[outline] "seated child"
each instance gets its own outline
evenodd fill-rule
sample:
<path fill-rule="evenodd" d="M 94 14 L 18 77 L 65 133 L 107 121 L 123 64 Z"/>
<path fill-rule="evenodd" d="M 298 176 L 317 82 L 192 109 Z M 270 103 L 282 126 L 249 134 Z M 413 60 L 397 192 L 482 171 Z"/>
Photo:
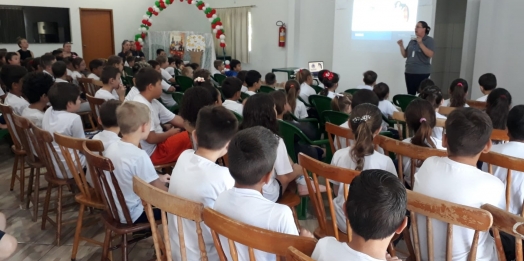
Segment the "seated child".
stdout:
<path fill-rule="evenodd" d="M 52 72 L 55 77 L 55 82 L 58 83 L 70 83 L 68 82 L 67 69 L 67 65 L 62 61 L 56 61 L 52 66 Z"/>
<path fill-rule="evenodd" d="M 470 106 L 466 104 L 466 98 L 468 91 L 468 82 L 465 80 L 460 78 L 455 80 L 451 83 L 449 91 L 450 99 L 444 100 L 443 105 L 441 106 L 458 107 L 468 107 Z"/>
<path fill-rule="evenodd" d="M 227 167 L 217 165 L 216 161 L 227 153 L 229 142 L 237 132 L 238 124 L 236 117 L 224 107 L 218 106 L 206 106 L 199 111 L 195 130 L 192 134 L 193 140 L 197 146 L 197 150 L 190 149 L 183 152 L 173 170 L 170 181 L 169 193 L 203 204 L 207 207 L 213 208 L 216 198 L 223 192 L 232 188 L 235 183 Z M 188 260 L 196 260 L 200 259 L 199 243 L 197 235 L 195 222 L 183 219 L 182 223 L 185 236 L 185 243 Z M 203 223 L 202 232 L 209 260 L 218 260 L 218 254 L 209 228 Z M 178 235 L 179 230 L 175 215 L 168 214 L 171 243 L 171 249 L 181 249 Z M 180 251 L 173 251 L 173 260 L 181 260 Z"/>
<path fill-rule="evenodd" d="M 78 85 L 78 79 L 86 77 L 81 73 L 86 70 L 86 64 L 85 62 L 82 58 L 78 57 L 77 57 L 72 59 L 73 70 L 71 75 L 72 81 L 75 85 Z"/>
<path fill-rule="evenodd" d="M 16 52 L 8 52 L 5 57 L 6 61 L 6 64 L 13 65 L 21 66 L 20 55 Z"/>
<path fill-rule="evenodd" d="M 377 80 L 378 76 L 374 71 L 373 71 L 370 70 L 363 73 L 363 79 L 364 85 L 360 85 L 355 88 L 358 89 L 365 89 L 370 90 L 372 91 L 375 84 Z"/>
<path fill-rule="evenodd" d="M 477 101 L 486 101 L 489 94 L 496 88 L 497 88 L 497 80 L 495 75 L 491 73 L 486 73 L 479 77 L 478 84 L 479 82 L 480 90 L 485 95 L 477 99 Z"/>
<path fill-rule="evenodd" d="M 136 57 L 132 56 L 126 56 L 126 63 L 127 67 L 133 68 L 131 67 L 134 66 Z"/>
<path fill-rule="evenodd" d="M 18 242 L 16 238 L 15 239 L 12 235 L 5 233 L 6 227 L 6 218 L 4 214 L 0 212 L 0 260 L 8 260 L 9 258 L 16 250 Z"/>
<path fill-rule="evenodd" d="M 351 94 L 347 93 L 343 93 L 340 95 L 338 95 L 334 97 L 331 103 L 331 109 L 334 111 L 341 112 L 349 115 L 351 112 L 351 106 L 353 97 Z"/>
<path fill-rule="evenodd" d="M 222 192 L 215 201 L 214 207 L 216 211 L 245 224 L 280 233 L 295 235 L 299 234 L 290 208 L 267 199 L 262 195 L 263 187 L 273 180 L 273 170 L 278 152 L 279 140 L 273 132 L 261 126 L 257 126 L 239 131 L 229 144 L 228 153 L 230 159 L 229 166 L 229 170 L 235 181 L 234 188 Z M 275 255 L 256 250 L 253 250 L 257 261 L 275 260 Z M 246 246 L 235 243 L 240 260 L 249 260 L 249 254 Z M 227 260 L 232 260 L 227 239 L 220 236 L 220 240 Z M 299 235 L 313 238 L 311 233 L 303 229 Z"/>
<path fill-rule="evenodd" d="M 486 112 L 492 121 L 493 129 L 506 130 L 506 126 L 508 114 L 511 107 L 512 99 L 511 95 L 506 89 L 502 88 L 497 88 L 490 92 L 486 101 Z"/>
<path fill-rule="evenodd" d="M 158 175 L 147 153 L 138 147 L 140 142 L 148 137 L 150 126 L 150 112 L 147 106 L 141 103 L 132 102 L 126 102 L 117 108 L 116 116 L 122 139 L 115 141 L 104 150 L 104 156 L 112 161 L 114 168 L 113 173 L 120 187 L 130 214 L 131 221 L 135 224 L 140 223 L 147 223 L 148 219 L 140 198 L 133 190 L 133 176 L 138 176 L 139 178 L 163 191 L 167 191 L 166 183 L 169 181 L 169 174 Z M 161 219 L 161 210 L 156 208 L 152 210 L 156 221 Z M 121 223 L 127 223 L 121 208 L 117 207 Z M 118 204 L 117 200 L 114 201 Z"/>
<path fill-rule="evenodd" d="M 168 82 L 169 83 L 176 83 L 176 81 L 174 77 L 166 70 L 169 66 L 168 60 L 166 56 L 158 56 L 156 59 L 160 67 L 160 70 L 163 80 Z"/>
<path fill-rule="evenodd" d="M 124 101 L 126 88 L 121 84 L 120 77 L 121 75 L 119 70 L 117 68 L 108 66 L 104 68 L 102 72 L 101 79 L 103 86 L 96 92 L 94 97 L 100 99 L 107 100 L 105 101 L 111 100 L 115 100 Z"/>
<path fill-rule="evenodd" d="M 101 74 L 102 74 L 102 70 L 104 67 L 104 62 L 100 59 L 93 59 L 89 64 L 90 73 L 87 78 L 89 78 L 95 80 L 100 80 Z"/>
<path fill-rule="evenodd" d="M 399 110 L 388 100 L 390 91 L 389 87 L 386 83 L 380 82 L 374 86 L 373 90 L 379 99 L 379 103 L 378 106 L 383 115 L 387 118 L 391 118 L 392 117 L 394 112 L 398 112 Z"/>
<path fill-rule="evenodd" d="M 238 78 L 234 77 L 227 77 L 222 84 L 222 92 L 225 98 L 223 105 L 226 108 L 242 116 L 243 105 L 237 101 L 240 99 L 241 95 L 242 82 Z"/>
<path fill-rule="evenodd" d="M 309 102 L 309 96 L 317 94 L 314 88 L 311 87 L 312 83 L 313 83 L 313 79 L 312 75 L 310 71 L 306 69 L 301 69 L 296 75 L 296 79 L 300 85 L 300 93 L 299 95 L 305 103 Z"/>
<path fill-rule="evenodd" d="M 170 57 L 167 58 L 168 62 L 168 67 L 164 69 L 169 73 L 169 74 L 171 77 L 175 77 L 175 70 L 176 66 L 175 59 L 176 58 Z"/>
<path fill-rule="evenodd" d="M 54 77 L 53 73 L 52 72 L 52 66 L 56 61 L 56 57 L 50 54 L 44 54 L 40 59 L 40 66 L 44 73 L 46 73 Z"/>
<path fill-rule="evenodd" d="M 247 74 L 245 80 L 248 89 L 245 93 L 251 96 L 256 94 L 260 88 L 261 86 L 261 74 L 257 71 L 253 70 L 249 70 Z"/>
<path fill-rule="evenodd" d="M 166 54 L 164 50 L 162 49 L 157 49 L 156 51 L 157 57 L 160 56 L 166 56 Z"/>
<path fill-rule="evenodd" d="M 45 73 L 40 72 L 32 72 L 24 77 L 22 89 L 23 94 L 29 101 L 30 105 L 23 110 L 21 116 L 26 118 L 30 120 L 36 127 L 42 128 L 42 119 L 43 119 L 45 110 L 49 101 L 47 94 L 49 90 L 54 84 L 53 78 Z"/>
<path fill-rule="evenodd" d="M 319 95 L 326 96 L 332 99 L 337 95 L 335 92 L 338 87 L 339 77 L 340 76 L 336 73 L 331 72 L 327 70 L 326 69 L 322 76 L 322 83 L 324 86 L 324 90 L 320 91 Z"/>
<path fill-rule="evenodd" d="M 242 66 L 240 61 L 235 59 L 232 59 L 230 63 L 230 70 L 226 71 L 225 74 L 226 76 L 231 77 L 236 77 L 241 70 L 242 70 Z"/>
<path fill-rule="evenodd" d="M 265 86 L 268 86 L 273 88 L 274 90 L 276 87 L 277 82 L 276 79 L 276 75 L 273 73 L 267 73 L 265 76 Z"/>
<path fill-rule="evenodd" d="M 319 240 L 312 254 L 312 259 L 319 261 L 334 261 L 357 260 L 365 261 L 388 260 L 400 260 L 395 257 L 391 258 L 387 253 L 388 247 L 394 235 L 399 234 L 407 227 L 406 209 L 407 205 L 407 196 L 406 189 L 397 177 L 384 170 L 375 169 L 362 171 L 360 175 L 354 178 L 349 189 L 349 193 L 345 205 L 344 212 L 352 229 L 352 242 L 339 242 L 333 237 L 325 237 Z"/>
<path fill-rule="evenodd" d="M 213 66 L 214 64 L 214 67 L 211 72 L 212 75 L 219 74 L 223 74 L 223 73 L 225 69 L 224 61 L 222 60 L 215 60 Z"/>
<path fill-rule="evenodd" d="M 133 69 L 133 75 L 137 76 L 136 75 L 140 69 L 145 68 L 150 68 L 151 66 L 149 63 L 141 61 L 136 63 L 135 64 L 132 69 Z M 125 98 L 125 101 L 132 101 L 136 95 L 140 93 L 140 92 L 134 85 L 127 94 Z M 134 77 L 133 80 L 133 84 L 136 85 L 136 82 Z"/>
<path fill-rule="evenodd" d="M 420 84 L 417 92 L 420 94 L 428 87 L 436 85 L 435 84 L 431 79 L 427 78 L 427 79 L 422 80 Z"/>
<path fill-rule="evenodd" d="M 170 84 L 168 80 L 166 80 L 163 75 L 162 78 L 161 84 L 162 88 L 162 91 L 163 89 L 161 96 L 162 103 L 168 107 L 171 107 L 176 105 L 177 104 L 173 99 L 171 94 L 164 92 L 174 92 L 176 91 L 175 87 Z M 162 74 L 162 69 L 160 65 L 161 64 L 154 60 L 147 61 L 151 66 L 153 68 L 157 71 Z M 158 56 L 157 59 L 163 60 L 166 56 Z M 171 75 L 168 76 L 172 79 L 175 79 L 170 76 Z M 166 71 L 165 74 L 169 74 Z"/>
<path fill-rule="evenodd" d="M 238 72 L 238 73 L 236 77 L 242 81 L 243 85 L 242 89 L 240 90 L 244 93 L 246 93 L 248 90 L 247 85 L 245 81 L 248 71 L 243 70 L 243 71 Z"/>
<path fill-rule="evenodd" d="M 175 58 L 175 75 L 177 75 L 175 76 L 182 75 L 182 70 L 183 70 L 185 66 L 183 60 L 182 60 L 179 58 Z"/>
<path fill-rule="evenodd" d="M 7 92 L 8 92 L 5 98 L 4 103 L 12 108 L 14 113 L 20 116 L 24 112 L 25 108 L 29 106 L 29 102 L 23 98 L 23 77 L 27 74 L 27 70 L 23 67 L 18 65 L 4 65 L 0 72 L 0 78 L 3 83 L 6 87 Z"/>
<path fill-rule="evenodd" d="M 186 65 L 189 66 L 193 69 L 193 71 L 199 70 L 197 69 L 200 69 L 200 65 L 197 63 L 190 63 Z"/>
<path fill-rule="evenodd" d="M 119 133 L 120 133 L 120 129 L 118 125 L 116 113 L 117 109 L 122 103 L 121 101 L 112 99 L 103 103 L 100 107 L 100 115 L 98 119 L 98 123 L 103 127 L 103 130 L 91 138 L 94 140 L 99 140 L 103 142 L 104 148 L 108 148 L 113 142 L 120 140 Z"/>
<path fill-rule="evenodd" d="M 188 66 L 183 66 L 183 69 L 181 71 L 181 75 L 184 76 L 188 77 L 192 79 L 194 78 L 193 74 L 193 70 L 194 71 L 192 67 Z"/>
<path fill-rule="evenodd" d="M 479 110 L 472 108 L 459 108 L 450 113 L 445 125 L 446 132 L 443 138 L 443 146 L 447 148 L 448 157 L 431 157 L 426 159 L 416 174 L 413 191 L 435 198 L 479 209 L 483 204 L 490 204 L 505 210 L 505 191 L 504 184 L 496 177 L 480 170 L 476 166 L 481 153 L 485 153 L 489 151 L 492 145 L 490 138 L 492 130 L 492 125 L 488 116 Z M 452 260 L 466 260 L 473 240 L 474 230 L 462 227 L 454 226 L 453 231 Z M 435 260 L 446 260 L 446 250 L 447 224 L 433 219 L 433 243 Z M 488 232 L 479 232 L 476 260 L 498 260 L 493 239 Z M 418 230 L 422 256 L 427 256 L 426 218 L 420 215 L 417 222 L 419 225 Z"/>
<path fill-rule="evenodd" d="M 443 98 L 442 93 L 439 87 L 435 86 L 428 86 L 430 87 L 426 87 L 419 95 L 419 98 L 423 99 L 429 102 L 433 107 L 435 111 L 436 119 L 446 119 L 447 117 L 439 113 L 439 108 L 443 103 L 444 102 Z M 441 127 L 437 127 L 433 128 L 432 136 L 438 140 L 442 140 L 443 132 L 443 128 Z"/>
<path fill-rule="evenodd" d="M 199 78 L 203 78 L 206 82 L 212 82 L 211 74 L 208 70 L 204 69 L 197 69 L 199 70 L 195 70 L 193 74 L 194 78 L 195 79 L 201 77 Z"/>
<path fill-rule="evenodd" d="M 304 119 L 308 117 L 308 114 L 307 109 L 304 103 L 300 100 L 298 98 L 301 92 L 301 85 L 295 80 L 288 80 L 285 85 L 285 88 L 287 100 L 291 108 L 291 113 L 292 113 L 299 119 Z"/>

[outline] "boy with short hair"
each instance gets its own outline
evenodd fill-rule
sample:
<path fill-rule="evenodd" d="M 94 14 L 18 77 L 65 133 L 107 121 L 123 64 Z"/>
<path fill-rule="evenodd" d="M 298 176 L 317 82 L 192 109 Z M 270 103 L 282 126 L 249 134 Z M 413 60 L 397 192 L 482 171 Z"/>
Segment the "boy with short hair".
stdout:
<path fill-rule="evenodd" d="M 213 74 L 211 75 L 219 74 L 223 74 L 223 72 L 225 69 L 224 61 L 222 60 L 215 60 L 213 65 L 214 65 L 213 69 L 211 73 Z"/>
<path fill-rule="evenodd" d="M 239 60 L 233 59 L 230 63 L 230 70 L 228 71 L 226 71 L 225 75 L 229 77 L 236 77 L 238 74 L 242 69 L 241 63 Z"/>
<path fill-rule="evenodd" d="M 273 73 L 267 73 L 265 76 L 265 85 L 268 86 L 273 87 L 271 88 L 276 88 L 276 75 Z"/>
<path fill-rule="evenodd" d="M 144 210 L 140 197 L 134 193 L 133 186 L 133 176 L 137 176 L 146 182 L 164 191 L 168 191 L 165 185 L 169 180 L 169 175 L 158 175 L 147 153 L 138 147 L 140 142 L 148 137 L 150 129 L 150 112 L 147 106 L 141 103 L 129 101 L 124 103 L 116 109 L 116 116 L 122 139 L 115 141 L 104 150 L 104 156 L 110 159 L 114 167 L 113 173 L 119 184 L 122 193 L 126 200 L 125 201 L 130 213 L 130 217 L 134 224 L 148 222 L 147 216 Z M 121 223 L 127 223 L 121 208 L 117 208 Z M 158 209 L 153 209 L 155 220 L 159 220 L 162 212 Z"/>
<path fill-rule="evenodd" d="M 14 113 L 21 116 L 25 108 L 29 106 L 29 102 L 23 98 L 22 88 L 23 82 L 23 77 L 27 74 L 27 70 L 23 67 L 18 65 L 4 65 L 0 73 L 0 78 L 5 85 L 8 93 L 5 98 L 4 103 L 12 108 Z"/>
<path fill-rule="evenodd" d="M 478 83 L 481 91 L 484 95 L 476 100 L 486 102 L 487 100 L 488 95 L 497 87 L 497 80 L 495 75 L 491 73 L 486 73 L 479 77 Z"/>
<path fill-rule="evenodd" d="M 134 56 L 126 56 L 126 61 L 127 67 L 132 67 L 134 66 L 136 57 Z"/>
<path fill-rule="evenodd" d="M 151 67 L 149 63 L 140 61 L 135 64 L 132 69 L 133 69 L 133 75 L 136 75 L 140 69 L 148 67 Z M 127 94 L 125 98 L 125 101 L 132 101 L 136 95 L 140 93 L 138 89 L 134 86 L 133 86 Z M 136 85 L 135 80 L 134 78 L 133 80 L 133 84 Z"/>
<path fill-rule="evenodd" d="M 114 100 L 109 100 L 103 103 L 100 107 L 98 122 L 103 128 L 103 130 L 95 135 L 92 139 L 95 140 L 100 140 L 104 143 L 104 148 L 108 148 L 113 142 L 120 140 L 119 134 L 120 130 L 117 119 L 116 112 L 117 108 L 123 103 L 121 101 L 112 99 Z"/>
<path fill-rule="evenodd" d="M 117 68 L 113 67 L 105 67 L 102 72 L 101 78 L 103 85 L 95 94 L 94 98 L 103 99 L 107 101 L 115 99 L 115 100 L 124 101 L 125 95 L 125 87 L 121 84 L 120 77 L 120 72 Z"/>
<path fill-rule="evenodd" d="M 168 64 L 169 64 L 167 68 L 165 69 L 169 74 L 170 75 L 173 77 L 175 76 L 175 68 L 177 68 L 176 65 L 175 58 L 171 57 L 168 57 Z"/>
<path fill-rule="evenodd" d="M 262 194 L 262 187 L 271 180 L 276 159 L 279 140 L 273 132 L 261 126 L 257 126 L 239 131 L 229 144 L 228 153 L 230 159 L 229 170 L 235 181 L 235 187 L 220 194 L 215 202 L 214 207 L 216 211 L 245 224 L 285 234 L 298 235 L 297 228 L 290 208 L 266 199 Z M 235 243 L 240 260 L 249 260 L 249 254 L 246 246 Z M 256 260 L 275 260 L 275 255 L 255 250 Z M 227 240 L 220 235 L 220 240 L 228 260 L 232 261 Z M 311 233 L 303 229 L 299 235 L 313 238 Z"/>
<path fill-rule="evenodd" d="M 191 143 L 187 131 L 181 132 L 179 128 L 184 127 L 184 119 L 174 114 L 167 109 L 157 100 L 162 95 L 162 77 L 159 72 L 152 68 L 142 68 L 135 76 L 135 84 L 140 93 L 135 96 L 132 100 L 145 104 L 150 109 L 151 113 L 150 122 L 151 120 L 150 128 L 151 132 L 148 134 L 147 138 L 141 141 L 141 146 L 151 158 L 152 162 L 157 165 L 170 163 L 176 161 L 181 153 L 185 150 L 191 148 Z M 164 132 L 161 124 L 171 123 L 174 127 Z"/>
<path fill-rule="evenodd" d="M 55 78 L 55 82 L 58 83 L 68 83 L 67 78 L 67 73 L 66 75 L 67 69 L 67 67 L 65 63 L 61 61 L 56 61 L 52 66 L 52 72 Z"/>
<path fill-rule="evenodd" d="M 95 80 L 100 80 L 101 75 L 104 67 L 104 62 L 100 59 L 93 59 L 89 64 L 90 73 L 87 78 L 89 78 Z"/>
<path fill-rule="evenodd" d="M 176 90 L 174 86 L 170 85 L 166 79 L 165 77 L 164 79 L 165 74 L 169 75 L 170 78 L 174 80 L 173 76 L 172 78 L 164 69 L 164 74 L 162 72 L 162 68 L 160 63 L 156 60 L 149 60 L 148 62 L 151 66 L 154 69 L 160 73 L 161 73 L 162 79 L 161 84 L 163 91 L 160 98 L 161 98 L 163 104 L 169 107 L 175 106 L 177 104 L 172 97 L 172 95 L 164 92 L 175 92 Z M 159 56 L 156 58 L 162 61 L 163 61 L 165 57 L 163 56 Z"/>
<path fill-rule="evenodd" d="M 436 198 L 458 204 L 479 208 L 485 204 L 490 204 L 505 210 L 505 191 L 504 184 L 496 177 L 480 170 L 476 166 L 481 153 L 486 153 L 491 149 L 492 143 L 490 138 L 492 130 L 492 124 L 488 115 L 478 109 L 470 108 L 457 108 L 448 116 L 445 126 L 446 132 L 443 136 L 443 147 L 447 147 L 448 157 L 431 157 L 426 159 L 415 176 L 414 191 Z M 453 230 L 453 260 L 466 260 L 473 237 L 474 230 L 456 226 Z M 433 220 L 433 236 L 435 260 L 445 260 L 446 244 L 446 223 Z M 498 260 L 493 239 L 488 232 L 480 232 L 476 260 Z M 419 226 L 418 230 L 423 256 L 427 256 L 426 242 L 427 238 L 426 234 L 425 217 L 419 217 Z"/>
<path fill-rule="evenodd" d="M 370 70 L 363 73 L 363 79 L 364 85 L 361 85 L 357 86 L 357 89 L 365 89 L 370 90 L 372 91 L 378 77 L 377 73 L 376 73 L 373 71 Z"/>
<path fill-rule="evenodd" d="M 261 86 L 261 75 L 258 71 L 254 70 L 250 70 L 247 74 L 245 80 L 248 89 L 249 90 L 245 92 L 250 95 L 250 96 L 255 95 L 260 88 Z"/>
<path fill-rule="evenodd" d="M 222 92 L 226 100 L 221 104 L 226 108 L 242 116 L 243 105 L 237 101 L 241 98 L 241 94 L 242 82 L 238 78 L 234 77 L 227 77 L 224 81 L 222 85 Z"/>
<path fill-rule="evenodd" d="M 160 67 L 160 71 L 163 79 L 168 82 L 172 83 L 176 83 L 175 78 L 172 77 L 166 69 L 167 67 L 168 69 L 169 65 L 167 57 L 163 55 L 156 57 L 156 60 L 158 63 Z"/>
<path fill-rule="evenodd" d="M 166 54 L 164 50 L 162 49 L 157 49 L 156 51 L 157 57 L 160 56 L 166 56 Z"/>
<path fill-rule="evenodd" d="M 8 52 L 5 57 L 7 65 L 15 65 L 19 66 L 21 65 L 20 58 L 19 54 L 16 52 Z"/>
<path fill-rule="evenodd" d="M 226 154 L 229 142 L 237 132 L 238 124 L 236 117 L 228 110 L 220 106 L 206 106 L 199 111 L 195 130 L 192 134 L 194 143 L 198 144 L 196 150 L 190 149 L 183 152 L 172 172 L 169 189 L 169 193 L 201 203 L 206 207 L 213 208 L 216 198 L 224 191 L 233 188 L 235 181 L 231 176 L 227 167 L 218 166 L 215 162 Z M 195 225 L 194 221 L 184 220 L 182 222 L 185 233 L 185 238 L 188 260 L 198 260 L 200 256 Z M 203 236 L 209 260 L 218 260 L 218 253 L 214 246 L 213 239 L 208 227 L 203 225 Z M 172 249 L 179 249 L 178 226 L 176 222 L 176 216 L 168 214 Z M 173 260 L 181 260 L 180 251 L 173 251 Z"/>
<path fill-rule="evenodd" d="M 332 261 L 355 260 L 373 261 L 380 260 L 399 260 L 386 255 L 388 247 L 394 235 L 402 232 L 407 225 L 406 209 L 407 205 L 407 195 L 405 187 L 396 176 L 384 170 L 375 169 L 362 171 L 360 175 L 354 178 L 349 188 L 349 192 L 345 207 L 345 213 L 353 232 L 351 242 L 340 242 L 333 237 L 325 237 L 319 240 L 312 255 L 312 259 L 319 261 Z"/>
<path fill-rule="evenodd" d="M 241 81 L 243 86 L 242 85 L 241 92 L 246 93 L 247 93 L 248 89 L 247 85 L 245 80 L 246 80 L 247 75 L 248 71 L 243 70 L 239 72 L 238 73 L 236 77 L 237 78 Z"/>
<path fill-rule="evenodd" d="M 52 73 L 52 66 L 56 61 L 56 57 L 51 54 L 44 54 L 40 59 L 40 65 L 43 70 L 43 72 L 48 74 L 54 77 Z"/>
<path fill-rule="evenodd" d="M 27 118 L 37 127 L 42 128 L 42 122 L 44 115 L 45 109 L 49 101 L 47 94 L 49 90 L 54 83 L 53 78 L 47 74 L 40 72 L 32 72 L 25 76 L 23 82 L 22 91 L 24 95 L 29 101 L 30 105 L 23 110 L 21 116 Z"/>

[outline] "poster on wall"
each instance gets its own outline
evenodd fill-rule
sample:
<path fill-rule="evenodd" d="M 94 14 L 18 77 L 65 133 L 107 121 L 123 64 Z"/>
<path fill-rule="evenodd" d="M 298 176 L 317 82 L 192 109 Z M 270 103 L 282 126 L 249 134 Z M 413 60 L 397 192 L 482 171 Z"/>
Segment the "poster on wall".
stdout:
<path fill-rule="evenodd" d="M 169 53 L 173 56 L 177 56 L 183 58 L 184 56 L 185 48 L 184 44 L 185 37 L 185 33 L 177 32 L 171 32 L 170 35 L 170 42 Z"/>
<path fill-rule="evenodd" d="M 189 35 L 187 38 L 187 43 L 186 48 L 190 55 L 192 63 L 196 63 L 201 64 L 202 57 L 206 48 L 206 46 L 205 39 L 203 35 L 199 35 L 195 34 L 197 35 Z"/>

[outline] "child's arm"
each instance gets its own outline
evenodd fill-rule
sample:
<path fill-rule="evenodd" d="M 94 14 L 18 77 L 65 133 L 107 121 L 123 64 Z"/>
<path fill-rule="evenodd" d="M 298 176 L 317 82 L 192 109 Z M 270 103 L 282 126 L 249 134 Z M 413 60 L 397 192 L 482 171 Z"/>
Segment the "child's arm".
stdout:
<path fill-rule="evenodd" d="M 169 138 L 170 137 L 180 132 L 180 129 L 173 128 L 163 133 L 157 133 L 153 131 L 151 131 L 146 140 L 147 143 L 154 144 L 158 144 L 163 142 Z"/>
<path fill-rule="evenodd" d="M 77 138 L 85 139 L 85 134 L 83 126 L 82 121 L 79 115 L 78 114 L 76 118 L 73 120 L 71 128 L 72 137 Z"/>
<path fill-rule="evenodd" d="M 172 124 L 172 125 L 178 128 L 183 128 L 184 126 L 184 120 L 181 116 L 177 115 L 169 122 Z"/>
<path fill-rule="evenodd" d="M 151 182 L 150 185 L 152 185 L 158 188 L 159 189 L 167 192 L 168 191 L 168 187 L 165 184 L 169 182 L 169 177 L 168 173 L 163 175 L 159 175 L 159 178 Z M 167 176 L 168 176 L 168 177 L 164 177 Z"/>

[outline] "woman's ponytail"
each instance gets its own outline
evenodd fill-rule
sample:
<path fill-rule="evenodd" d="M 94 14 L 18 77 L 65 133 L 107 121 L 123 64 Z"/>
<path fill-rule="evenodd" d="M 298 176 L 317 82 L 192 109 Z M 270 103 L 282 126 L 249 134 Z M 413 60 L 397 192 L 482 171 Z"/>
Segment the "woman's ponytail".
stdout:
<path fill-rule="evenodd" d="M 486 112 L 491 119 L 494 129 L 498 129 L 505 130 L 506 128 L 507 120 L 512 100 L 511 94 L 507 90 L 503 88 L 497 88 L 491 92 L 488 96 L 486 103 Z"/>
<path fill-rule="evenodd" d="M 451 93 L 450 103 L 449 107 L 463 107 L 466 103 L 466 97 L 465 97 L 468 91 L 468 84 L 466 80 L 460 78 L 455 80 L 451 83 L 450 89 Z"/>
<path fill-rule="evenodd" d="M 381 128 L 382 120 L 382 115 L 378 107 L 370 104 L 362 104 L 355 107 L 351 114 L 349 121 L 349 124 L 355 136 L 355 143 L 352 147 L 350 153 L 350 157 L 356 164 L 355 170 L 361 171 L 364 168 L 365 156 L 373 155 L 374 151 L 373 137 L 375 132 Z"/>
<path fill-rule="evenodd" d="M 433 106 L 428 101 L 420 99 L 416 99 L 411 102 L 406 109 L 405 114 L 405 118 L 407 126 L 416 134 L 411 138 L 411 143 L 418 146 L 424 147 L 437 148 L 431 137 L 433 129 L 436 125 L 436 117 Z"/>
<path fill-rule="evenodd" d="M 285 87 L 287 101 L 291 108 L 291 113 L 295 114 L 296 105 L 296 101 L 297 97 L 300 92 L 300 84 L 295 80 L 290 80 L 286 82 Z"/>

